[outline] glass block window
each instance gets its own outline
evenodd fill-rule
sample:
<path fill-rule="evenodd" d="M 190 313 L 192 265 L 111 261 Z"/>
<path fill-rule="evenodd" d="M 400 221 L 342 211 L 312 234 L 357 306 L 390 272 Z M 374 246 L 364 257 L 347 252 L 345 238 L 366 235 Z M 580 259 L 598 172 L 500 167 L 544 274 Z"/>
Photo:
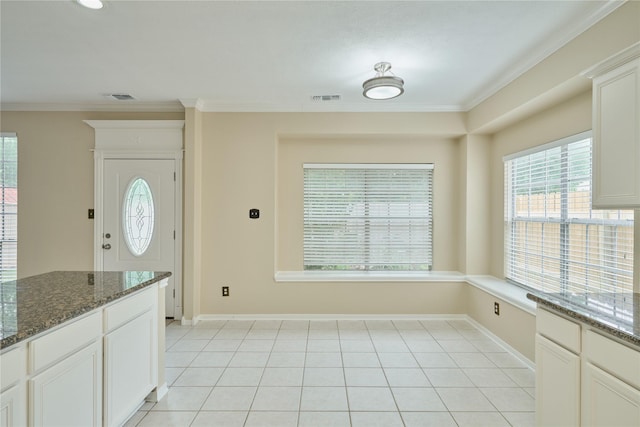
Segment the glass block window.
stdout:
<path fill-rule="evenodd" d="M 136 256 L 140 256 L 144 254 L 149 247 L 153 237 L 154 227 L 154 202 L 151 189 L 147 181 L 142 178 L 137 178 L 132 180 L 124 194 L 123 207 L 123 232 L 125 241 L 132 254 Z"/>

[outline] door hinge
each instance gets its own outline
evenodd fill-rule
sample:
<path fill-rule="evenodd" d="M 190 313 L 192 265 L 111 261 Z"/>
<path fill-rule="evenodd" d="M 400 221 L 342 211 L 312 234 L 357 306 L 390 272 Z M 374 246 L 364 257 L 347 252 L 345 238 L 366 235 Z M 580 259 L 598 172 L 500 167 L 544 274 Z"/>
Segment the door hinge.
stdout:
<path fill-rule="evenodd" d="M 173 234 L 174 241 L 176 238 L 176 233 L 174 229 Z"/>
<path fill-rule="evenodd" d="M 175 298 L 175 288 L 173 291 L 173 298 Z"/>
<path fill-rule="evenodd" d="M 174 172 L 173 175 L 174 183 L 176 180 L 176 172 Z"/>

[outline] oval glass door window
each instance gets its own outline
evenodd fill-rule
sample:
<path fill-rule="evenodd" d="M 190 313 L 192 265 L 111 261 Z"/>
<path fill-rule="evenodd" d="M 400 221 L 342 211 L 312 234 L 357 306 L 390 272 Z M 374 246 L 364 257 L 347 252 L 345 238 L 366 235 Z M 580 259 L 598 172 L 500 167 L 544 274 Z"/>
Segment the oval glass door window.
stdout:
<path fill-rule="evenodd" d="M 136 178 L 132 180 L 124 194 L 123 207 L 123 232 L 126 243 L 131 253 L 136 256 L 140 256 L 144 254 L 149 247 L 153 237 L 154 225 L 154 203 L 151 189 L 147 181 L 142 178 Z"/>

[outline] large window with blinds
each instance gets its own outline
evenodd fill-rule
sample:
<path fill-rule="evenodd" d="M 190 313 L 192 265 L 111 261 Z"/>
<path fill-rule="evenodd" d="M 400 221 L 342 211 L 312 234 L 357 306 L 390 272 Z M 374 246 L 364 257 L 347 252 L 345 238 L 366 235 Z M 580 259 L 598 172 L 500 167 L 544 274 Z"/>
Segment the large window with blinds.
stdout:
<path fill-rule="evenodd" d="M 593 292 L 631 292 L 633 287 L 633 261 L 634 215 L 633 210 L 591 210 L 591 135 L 588 131 L 535 149 L 505 157 L 505 275 L 508 280 L 542 291 L 569 294 L 579 294 Z"/>
<path fill-rule="evenodd" d="M 0 133 L 0 193 L 1 198 L 0 209 L 0 284 L 0 329 L 7 331 L 17 331 L 17 291 L 15 282 L 11 283 L 4 283 L 17 279 L 17 156 L 17 138 L 15 133 Z"/>
<path fill-rule="evenodd" d="M 18 142 L 16 134 L 1 133 L 0 136 L 0 190 L 1 194 L 0 215 L 0 282 L 4 282 L 17 279 L 17 211 L 18 207 L 17 166 L 17 156 Z"/>
<path fill-rule="evenodd" d="M 433 164 L 304 164 L 304 270 L 392 271 L 427 271 L 432 269 L 432 212 Z"/>

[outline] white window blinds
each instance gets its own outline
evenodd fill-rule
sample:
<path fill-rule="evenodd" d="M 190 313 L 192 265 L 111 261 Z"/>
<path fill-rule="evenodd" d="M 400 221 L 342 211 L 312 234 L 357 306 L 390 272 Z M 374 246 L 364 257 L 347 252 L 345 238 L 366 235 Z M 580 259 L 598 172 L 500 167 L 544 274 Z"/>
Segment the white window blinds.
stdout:
<path fill-rule="evenodd" d="M 505 276 L 516 283 L 547 292 L 572 293 L 599 292 L 631 292 L 633 271 L 633 241 L 634 227 L 632 210 L 591 210 L 591 136 L 588 132 L 546 145 L 536 150 L 505 157 Z"/>
<path fill-rule="evenodd" d="M 1 198 L 0 207 L 0 282 L 4 282 L 17 279 L 17 210 L 18 206 L 17 169 L 17 136 L 14 134 L 2 133 L 0 136 L 0 194 Z"/>
<path fill-rule="evenodd" d="M 432 266 L 432 208 L 433 164 L 304 164 L 304 270 L 360 270 L 381 271 L 430 270 Z"/>

